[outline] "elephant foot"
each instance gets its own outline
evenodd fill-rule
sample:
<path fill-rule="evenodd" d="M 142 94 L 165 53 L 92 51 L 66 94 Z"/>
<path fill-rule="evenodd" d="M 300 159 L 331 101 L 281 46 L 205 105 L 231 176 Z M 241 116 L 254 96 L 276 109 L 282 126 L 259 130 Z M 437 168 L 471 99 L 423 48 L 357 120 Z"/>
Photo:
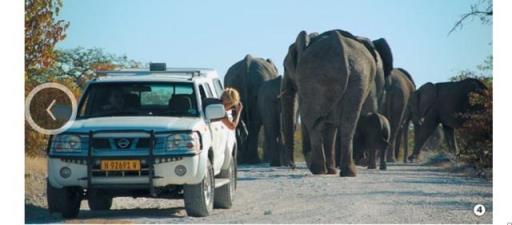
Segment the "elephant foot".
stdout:
<path fill-rule="evenodd" d="M 354 165 L 350 165 L 352 166 L 344 167 L 340 168 L 340 177 L 355 177 L 356 175 L 356 169 Z"/>
<path fill-rule="evenodd" d="M 324 174 L 326 173 L 325 168 L 323 165 L 315 164 L 311 164 L 310 169 L 311 173 L 315 175 Z"/>
<path fill-rule="evenodd" d="M 379 168 L 381 170 L 387 170 L 387 166 L 385 164 L 381 164 Z"/>
<path fill-rule="evenodd" d="M 366 166 L 367 164 L 367 163 L 366 159 L 362 158 L 363 159 L 360 159 L 355 162 L 356 164 L 357 165 L 362 166 Z"/>
<path fill-rule="evenodd" d="M 368 167 L 368 169 L 376 169 L 376 164 L 369 164 Z"/>
<path fill-rule="evenodd" d="M 250 164 L 260 164 L 261 162 L 262 161 L 258 158 L 250 158 L 252 159 L 248 159 L 243 163 Z"/>
<path fill-rule="evenodd" d="M 408 157 L 409 162 L 415 162 L 416 160 L 416 156 L 414 155 L 412 155 Z"/>
<path fill-rule="evenodd" d="M 281 167 L 282 165 L 280 162 L 272 161 L 270 164 L 271 167 Z"/>
<path fill-rule="evenodd" d="M 388 157 L 386 161 L 389 162 L 393 163 L 397 161 L 396 160 L 394 157 L 390 157 L 389 159 Z"/>
<path fill-rule="evenodd" d="M 334 168 L 328 168 L 327 170 L 327 174 L 337 174 L 337 170 Z"/>

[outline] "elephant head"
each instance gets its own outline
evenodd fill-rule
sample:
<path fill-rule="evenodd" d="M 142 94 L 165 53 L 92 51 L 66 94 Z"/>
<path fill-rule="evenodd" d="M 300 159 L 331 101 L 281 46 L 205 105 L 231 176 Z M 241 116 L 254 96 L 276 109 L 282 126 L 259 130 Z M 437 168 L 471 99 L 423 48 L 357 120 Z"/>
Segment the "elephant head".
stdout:
<path fill-rule="evenodd" d="M 488 88 L 481 80 L 473 78 L 468 78 L 464 80 L 464 81 L 468 83 L 469 89 L 470 92 L 474 92 L 478 94 L 484 94 L 484 92 L 488 90 Z"/>
<path fill-rule="evenodd" d="M 424 118 L 430 110 L 434 110 L 436 98 L 437 98 L 437 89 L 434 84 L 429 82 L 420 87 L 417 91 L 414 92 L 411 98 L 410 103 L 410 108 L 413 122 L 420 125 L 423 123 Z"/>

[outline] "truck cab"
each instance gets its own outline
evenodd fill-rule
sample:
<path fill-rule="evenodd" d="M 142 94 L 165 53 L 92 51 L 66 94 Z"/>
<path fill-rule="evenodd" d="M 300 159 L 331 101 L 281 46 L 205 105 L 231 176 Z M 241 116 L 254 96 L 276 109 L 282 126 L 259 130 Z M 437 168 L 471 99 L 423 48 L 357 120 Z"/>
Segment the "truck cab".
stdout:
<path fill-rule="evenodd" d="M 81 200 L 87 200 L 91 210 L 108 210 L 112 205 L 112 198 L 121 196 L 184 199 L 187 213 L 191 216 L 208 216 L 214 208 L 231 208 L 236 186 L 236 140 L 234 131 L 227 128 L 221 120 L 228 116 L 222 104 L 218 100 L 223 90 L 222 84 L 215 70 L 200 68 L 166 68 L 165 64 L 151 64 L 149 69 L 114 71 L 98 71 L 99 77 L 89 82 L 79 101 L 76 119 L 70 128 L 59 134 L 50 137 L 48 145 L 48 171 L 47 194 L 49 211 L 62 213 L 63 217 L 72 218 L 78 215 Z"/>

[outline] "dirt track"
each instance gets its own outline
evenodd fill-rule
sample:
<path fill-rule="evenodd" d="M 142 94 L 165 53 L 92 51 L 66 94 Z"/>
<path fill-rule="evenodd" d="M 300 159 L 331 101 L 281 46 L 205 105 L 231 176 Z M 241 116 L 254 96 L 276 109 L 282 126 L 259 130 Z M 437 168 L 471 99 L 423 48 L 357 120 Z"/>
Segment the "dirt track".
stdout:
<path fill-rule="evenodd" d="M 369 170 L 358 166 L 358 176 L 354 178 L 341 178 L 335 175 L 317 176 L 311 175 L 304 165 L 300 164 L 298 169 L 270 168 L 263 164 L 254 166 L 240 166 L 239 172 L 238 190 L 233 208 L 228 210 L 214 210 L 213 215 L 206 218 L 197 218 L 187 217 L 181 200 L 114 198 L 113 211 L 93 212 L 88 210 L 86 201 L 82 201 L 82 209 L 78 219 L 65 221 L 57 215 L 49 215 L 45 207 L 46 203 L 26 201 L 26 223 L 66 222 L 79 223 L 247 223 L 492 223 L 492 183 L 484 179 L 466 177 L 461 175 L 445 172 L 442 168 L 415 164 L 391 164 L 387 171 Z M 473 206 L 478 203 L 483 204 L 488 209 L 484 216 L 478 217 L 473 214 Z"/>

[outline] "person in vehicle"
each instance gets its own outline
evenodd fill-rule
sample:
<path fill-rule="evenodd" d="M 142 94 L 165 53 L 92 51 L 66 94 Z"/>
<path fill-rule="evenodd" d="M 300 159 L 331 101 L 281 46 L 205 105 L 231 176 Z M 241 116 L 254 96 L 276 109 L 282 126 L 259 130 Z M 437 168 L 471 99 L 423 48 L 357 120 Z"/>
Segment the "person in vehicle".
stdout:
<path fill-rule="evenodd" d="M 102 107 L 103 112 L 104 111 L 111 112 L 118 112 L 122 111 L 125 104 L 124 97 L 123 99 L 123 95 L 120 91 L 114 90 L 112 90 L 109 95 L 107 104 Z"/>
<path fill-rule="evenodd" d="M 221 101 L 224 106 L 225 110 L 228 112 L 233 109 L 235 110 L 235 114 L 233 117 L 227 116 L 225 118 L 221 119 L 225 126 L 232 130 L 236 129 L 240 121 L 241 111 L 242 113 L 243 107 L 243 106 L 240 100 L 240 96 L 237 90 L 232 88 L 226 88 L 222 94 L 220 98 Z M 226 114 L 230 115 L 230 112 Z"/>

